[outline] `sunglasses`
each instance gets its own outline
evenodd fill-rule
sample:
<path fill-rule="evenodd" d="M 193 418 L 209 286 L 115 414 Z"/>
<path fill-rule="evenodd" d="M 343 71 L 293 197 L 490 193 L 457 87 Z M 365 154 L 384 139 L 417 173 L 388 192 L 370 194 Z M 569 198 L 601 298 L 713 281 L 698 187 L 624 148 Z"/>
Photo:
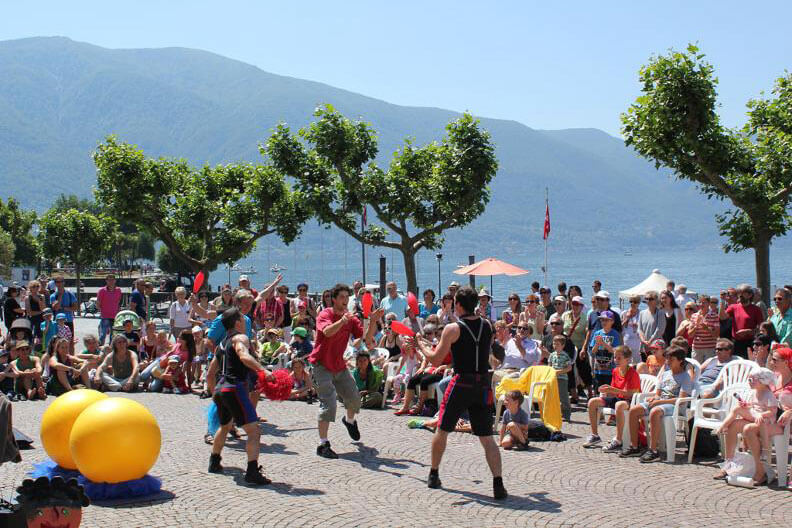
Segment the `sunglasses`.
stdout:
<path fill-rule="evenodd" d="M 561 326 L 562 323 L 558 322 L 551 322 L 550 325 L 553 326 Z"/>
<path fill-rule="evenodd" d="M 525 302 L 528 304 L 534 304 L 538 302 L 539 301 L 533 300 L 526 300 Z"/>
<path fill-rule="evenodd" d="M 726 351 L 731 349 L 724 347 L 723 347 L 716 347 L 715 350 L 718 351 Z"/>
<path fill-rule="evenodd" d="M 630 301 L 630 304 L 640 304 L 640 301 Z"/>
<path fill-rule="evenodd" d="M 783 302 L 784 299 L 781 297 L 775 297 L 773 300 L 776 302 Z"/>
<path fill-rule="evenodd" d="M 307 292 L 307 289 L 303 288 L 299 288 L 298 291 L 301 292 Z"/>
<path fill-rule="evenodd" d="M 522 326 L 517 326 L 518 330 L 526 330 L 530 327 Z"/>

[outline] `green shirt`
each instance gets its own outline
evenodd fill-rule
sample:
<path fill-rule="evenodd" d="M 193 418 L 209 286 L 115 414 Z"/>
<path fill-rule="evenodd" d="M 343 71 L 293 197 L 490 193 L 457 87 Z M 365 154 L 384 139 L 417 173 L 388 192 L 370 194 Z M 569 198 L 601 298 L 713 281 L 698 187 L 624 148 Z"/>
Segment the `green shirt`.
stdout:
<path fill-rule="evenodd" d="M 792 307 L 786 310 L 783 316 L 776 311 L 770 319 L 770 321 L 773 325 L 779 337 L 779 341 L 788 345 L 792 345 Z"/>
<path fill-rule="evenodd" d="M 566 369 L 570 365 L 571 361 L 570 357 L 567 353 L 563 351 L 559 352 L 553 351 L 549 356 L 548 361 L 548 365 L 553 368 L 557 370 L 561 370 Z M 567 373 L 557 372 L 557 378 L 566 380 L 568 377 Z"/>
<path fill-rule="evenodd" d="M 370 392 L 379 392 L 380 385 L 382 380 L 382 372 L 377 366 L 371 366 L 366 380 L 363 380 L 360 375 L 359 371 L 356 367 L 352 372 L 357 387 L 359 391 L 366 390 Z"/>
<path fill-rule="evenodd" d="M 260 360 L 262 364 L 267 365 L 271 363 L 277 350 L 281 348 L 282 342 L 273 342 L 267 341 L 260 346 Z"/>

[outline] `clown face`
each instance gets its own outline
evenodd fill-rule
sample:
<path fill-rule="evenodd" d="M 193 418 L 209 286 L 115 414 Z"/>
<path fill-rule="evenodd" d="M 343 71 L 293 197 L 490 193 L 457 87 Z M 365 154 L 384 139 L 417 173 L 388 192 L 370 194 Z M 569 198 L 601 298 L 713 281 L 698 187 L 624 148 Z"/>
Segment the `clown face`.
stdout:
<path fill-rule="evenodd" d="M 82 508 L 73 508 L 65 506 L 51 506 L 47 507 L 35 508 L 27 518 L 27 524 L 28 528 L 77 528 L 81 525 L 82 512 Z"/>

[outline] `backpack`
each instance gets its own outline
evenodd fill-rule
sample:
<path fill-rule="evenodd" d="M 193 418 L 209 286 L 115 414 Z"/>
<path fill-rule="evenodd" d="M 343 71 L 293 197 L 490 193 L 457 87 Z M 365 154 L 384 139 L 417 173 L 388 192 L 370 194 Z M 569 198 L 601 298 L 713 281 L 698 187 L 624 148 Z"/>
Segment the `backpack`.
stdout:
<path fill-rule="evenodd" d="M 694 458 L 705 459 L 712 459 L 718 457 L 720 450 L 720 443 L 717 435 L 712 434 L 712 431 L 707 429 L 699 429 L 697 433 L 695 446 L 692 447 L 694 454 Z M 693 418 L 688 423 L 688 430 L 692 432 L 693 424 Z M 690 436 L 686 434 L 686 442 L 690 450 Z"/>
<path fill-rule="evenodd" d="M 546 441 L 550 440 L 551 432 L 549 428 L 540 420 L 530 419 L 528 425 L 527 439 L 531 440 L 542 441 Z"/>

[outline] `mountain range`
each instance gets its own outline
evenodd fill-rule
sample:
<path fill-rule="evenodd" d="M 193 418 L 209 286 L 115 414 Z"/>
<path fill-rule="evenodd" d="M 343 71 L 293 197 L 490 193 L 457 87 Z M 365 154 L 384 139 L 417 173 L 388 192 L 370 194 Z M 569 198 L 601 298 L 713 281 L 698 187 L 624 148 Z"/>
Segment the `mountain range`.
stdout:
<path fill-rule="evenodd" d="M 309 123 L 315 106 L 329 102 L 347 116 L 368 120 L 379 133 L 379 164 L 386 165 L 392 153 L 407 136 L 419 144 L 443 137 L 445 125 L 459 113 L 437 108 L 399 106 L 320 83 L 272 74 L 244 63 L 204 51 L 180 48 L 150 49 L 108 49 L 59 37 L 43 37 L 0 42 L 0 195 L 17 197 L 25 206 L 45 211 L 60 192 L 89 197 L 96 179 L 90 153 L 109 133 L 140 146 L 150 156 L 183 157 L 197 164 L 246 160 L 261 161 L 257 146 L 281 120 L 296 129 Z M 720 245 L 713 216 L 723 205 L 705 199 L 690 183 L 678 181 L 626 148 L 622 140 L 595 129 L 536 130 L 518 122 L 480 117 L 482 126 L 491 133 L 500 167 L 492 186 L 492 198 L 485 213 L 468 228 L 448 232 L 445 251 L 514 253 L 539 250 L 542 242 L 545 188 L 549 189 L 553 243 L 569 249 L 600 247 L 691 247 Z M 307 225 L 302 241 L 311 244 L 323 236 L 322 244 L 335 245 L 342 235 Z"/>

